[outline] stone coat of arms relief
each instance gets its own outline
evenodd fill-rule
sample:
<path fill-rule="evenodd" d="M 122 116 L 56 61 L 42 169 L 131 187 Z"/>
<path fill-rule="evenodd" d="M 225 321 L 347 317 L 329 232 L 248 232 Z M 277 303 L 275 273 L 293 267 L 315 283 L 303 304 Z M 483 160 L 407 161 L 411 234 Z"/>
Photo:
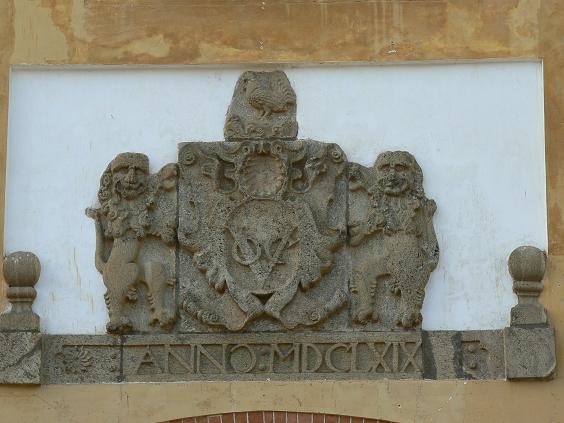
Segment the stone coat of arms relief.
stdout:
<path fill-rule="evenodd" d="M 177 160 L 151 175 L 147 155 L 129 152 L 118 154 L 101 174 L 97 205 L 85 211 L 93 219 L 96 236 L 94 263 L 106 288 L 105 299 L 108 311 L 107 335 L 49 335 L 39 333 L 39 318 L 31 308 L 40 271 L 40 261 L 30 252 L 17 252 L 5 257 L 3 272 L 12 309 L 0 316 L 0 383 L 40 384 L 65 383 L 172 382 L 193 380 L 348 379 L 522 379 L 551 378 L 556 363 L 554 331 L 538 298 L 542 290 L 546 257 L 543 251 L 527 245 L 512 252 L 507 263 L 519 302 L 511 311 L 509 328 L 465 331 L 430 331 L 421 329 L 425 287 L 440 258 L 433 220 L 437 205 L 423 193 L 423 172 L 413 155 L 405 151 L 383 151 L 369 168 L 350 162 L 337 144 L 297 138 L 297 96 L 284 72 L 244 72 L 237 82 L 224 127 L 225 141 L 180 143 Z"/>
<path fill-rule="evenodd" d="M 88 212 L 95 219 L 98 237 L 96 264 L 107 288 L 106 299 L 110 316 L 108 333 L 254 331 L 285 331 L 313 326 L 321 330 L 406 330 L 420 327 L 422 306 L 427 280 L 437 264 L 439 250 L 432 221 L 436 205 L 423 194 L 421 169 L 412 155 L 401 151 L 381 153 L 371 170 L 349 162 L 339 145 L 297 138 L 296 95 L 284 72 L 246 72 L 238 79 L 224 128 L 226 141 L 184 143 L 179 146 L 178 163 L 168 165 L 155 175 L 148 175 L 148 158 L 135 152 L 117 155 L 102 176 L 99 196 L 101 207 Z"/>

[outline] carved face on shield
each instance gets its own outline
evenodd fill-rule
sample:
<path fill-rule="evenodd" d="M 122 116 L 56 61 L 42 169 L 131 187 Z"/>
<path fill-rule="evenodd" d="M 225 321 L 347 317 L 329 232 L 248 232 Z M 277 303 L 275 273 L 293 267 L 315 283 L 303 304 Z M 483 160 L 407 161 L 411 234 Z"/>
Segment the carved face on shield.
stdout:
<path fill-rule="evenodd" d="M 406 152 L 400 151 L 382 153 L 377 159 L 374 166 L 376 173 L 376 188 L 383 194 L 391 196 L 399 196 L 405 193 L 406 191 L 415 189 L 419 185 L 421 171 L 412 155 Z"/>
<path fill-rule="evenodd" d="M 131 200 L 135 198 L 146 190 L 149 171 L 149 164 L 147 156 L 137 153 L 124 153 L 118 155 L 111 163 L 111 167 L 113 190 L 127 200 Z"/>

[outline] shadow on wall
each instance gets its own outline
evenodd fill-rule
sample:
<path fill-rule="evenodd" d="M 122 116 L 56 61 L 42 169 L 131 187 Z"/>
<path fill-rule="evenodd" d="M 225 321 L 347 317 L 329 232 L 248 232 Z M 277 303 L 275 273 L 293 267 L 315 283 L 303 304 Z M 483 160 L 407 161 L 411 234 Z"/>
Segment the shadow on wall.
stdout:
<path fill-rule="evenodd" d="M 279 411 L 250 411 L 248 412 L 241 412 L 218 414 L 203 416 L 181 418 L 161 423 L 395 423 L 391 421 L 341 415 L 335 415 L 319 413 L 302 413 Z"/>

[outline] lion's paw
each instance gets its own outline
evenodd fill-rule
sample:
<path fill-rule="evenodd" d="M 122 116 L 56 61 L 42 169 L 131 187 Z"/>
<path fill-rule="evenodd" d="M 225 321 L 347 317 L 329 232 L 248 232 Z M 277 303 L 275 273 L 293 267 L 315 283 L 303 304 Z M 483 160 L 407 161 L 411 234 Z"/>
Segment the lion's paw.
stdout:
<path fill-rule="evenodd" d="M 359 323 L 363 324 L 367 324 L 369 322 L 376 322 L 379 320 L 379 316 L 377 312 L 371 308 L 369 307 L 364 307 L 366 308 L 361 308 L 356 314 L 354 320 Z"/>
<path fill-rule="evenodd" d="M 149 323 L 152 325 L 159 325 L 163 329 L 170 329 L 176 320 L 176 314 L 174 310 L 166 309 L 160 309 L 162 310 L 151 312 L 151 318 Z"/>
<path fill-rule="evenodd" d="M 133 326 L 130 320 L 126 317 L 122 317 L 116 320 L 108 322 L 106 328 L 108 333 L 121 334 L 129 333 L 133 330 Z"/>
<path fill-rule="evenodd" d="M 171 310 L 167 309 L 168 310 L 164 310 L 161 312 L 160 321 L 160 327 L 163 329 L 170 329 L 176 320 L 176 315 L 175 310 Z"/>
<path fill-rule="evenodd" d="M 397 320 L 397 324 L 402 327 L 406 329 L 412 328 L 416 326 L 422 320 L 420 312 L 417 310 L 408 310 L 398 314 Z"/>

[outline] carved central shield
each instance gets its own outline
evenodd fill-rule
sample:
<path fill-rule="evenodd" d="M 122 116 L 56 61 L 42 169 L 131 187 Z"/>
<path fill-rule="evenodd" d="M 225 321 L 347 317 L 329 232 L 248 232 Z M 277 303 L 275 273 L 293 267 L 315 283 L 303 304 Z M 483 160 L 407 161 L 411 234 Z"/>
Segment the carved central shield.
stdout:
<path fill-rule="evenodd" d="M 275 291 L 283 289 L 291 283 L 296 274 L 299 258 L 299 231 L 297 219 L 293 210 L 280 202 L 268 200 L 253 200 L 244 203 L 232 213 L 226 227 L 225 233 L 227 248 L 228 263 L 238 277 L 234 281 L 240 289 L 247 291 L 265 303 Z"/>
<path fill-rule="evenodd" d="M 206 324 L 221 325 L 237 330 L 262 315 L 291 327 L 301 324 L 317 324 L 325 315 L 318 310 L 330 303 L 336 294 L 339 305 L 343 300 L 342 289 L 330 288 L 322 283 L 323 276 L 331 272 L 335 252 L 339 247 L 345 228 L 345 200 L 343 186 L 336 183 L 343 178 L 344 156 L 337 146 L 313 141 L 259 140 L 219 143 L 186 143 L 180 147 L 179 218 L 179 241 L 184 248 L 180 258 L 181 275 L 190 275 L 184 282 L 185 309 Z M 317 296 L 308 292 L 316 289 L 321 290 Z M 326 314 L 333 312 L 335 307 L 329 307 Z M 299 306 L 299 314 L 292 310 Z"/>

